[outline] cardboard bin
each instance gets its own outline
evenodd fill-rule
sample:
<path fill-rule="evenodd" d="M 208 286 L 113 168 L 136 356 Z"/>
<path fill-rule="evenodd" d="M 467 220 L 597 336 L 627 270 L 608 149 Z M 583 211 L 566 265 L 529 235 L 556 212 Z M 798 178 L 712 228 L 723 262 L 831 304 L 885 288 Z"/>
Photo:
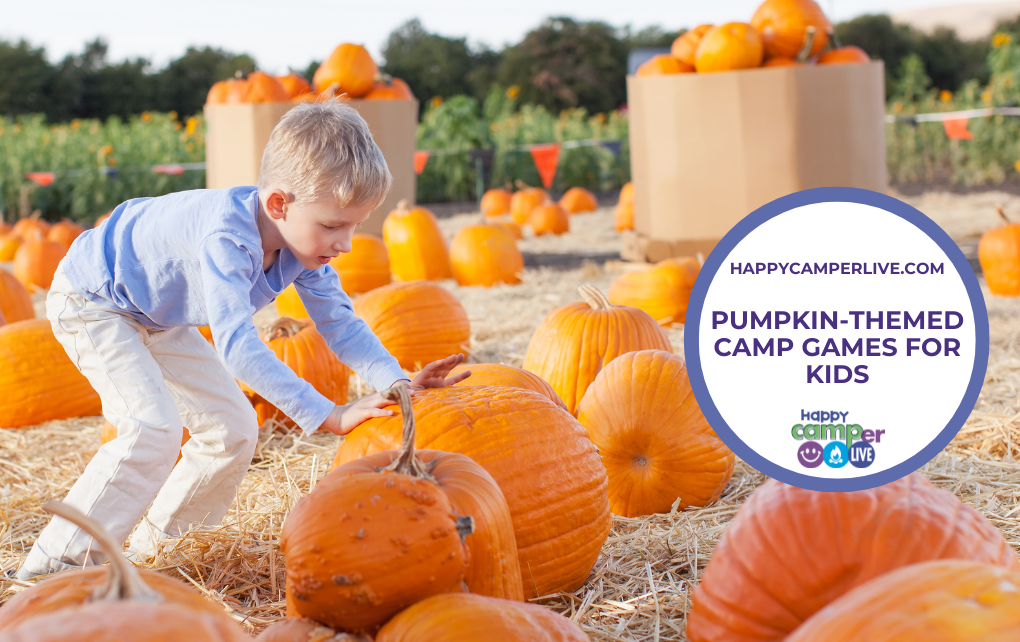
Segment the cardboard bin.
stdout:
<path fill-rule="evenodd" d="M 728 72 L 627 78 L 631 167 L 635 193 L 634 230 L 624 234 L 622 256 L 629 260 L 655 262 L 669 257 L 707 254 L 736 223 L 757 208 L 777 198 L 800 190 L 828 186 L 858 187 L 884 193 L 887 188 L 884 79 L 883 63 L 877 61 L 866 64 L 763 68 Z"/>
<path fill-rule="evenodd" d="M 204 112 L 207 123 L 206 146 L 207 188 L 225 188 L 240 185 L 251 185 L 257 182 L 263 152 L 273 129 L 285 113 L 296 105 L 289 103 L 226 104 L 205 105 Z M 376 142 L 383 154 L 393 177 L 393 187 L 382 205 L 373 212 L 360 231 L 379 235 L 386 215 L 403 199 L 415 204 L 416 182 L 413 160 L 415 150 L 418 103 L 410 100 L 392 101 L 351 99 L 350 103 L 365 119 Z"/>

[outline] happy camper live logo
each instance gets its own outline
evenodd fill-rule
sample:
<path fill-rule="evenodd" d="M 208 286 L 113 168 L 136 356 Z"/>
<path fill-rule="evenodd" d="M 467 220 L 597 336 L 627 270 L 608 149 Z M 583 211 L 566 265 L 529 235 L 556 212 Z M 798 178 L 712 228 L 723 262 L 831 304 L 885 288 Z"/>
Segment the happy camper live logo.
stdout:
<path fill-rule="evenodd" d="M 797 451 L 797 458 L 801 466 L 812 469 L 824 464 L 832 468 L 841 468 L 849 464 L 857 468 L 867 468 L 874 463 L 876 455 L 875 445 L 880 444 L 886 430 L 864 429 L 861 425 L 847 421 L 850 411 L 810 411 L 802 409 L 799 414 L 801 422 L 792 426 L 791 433 L 794 439 L 800 442 Z"/>

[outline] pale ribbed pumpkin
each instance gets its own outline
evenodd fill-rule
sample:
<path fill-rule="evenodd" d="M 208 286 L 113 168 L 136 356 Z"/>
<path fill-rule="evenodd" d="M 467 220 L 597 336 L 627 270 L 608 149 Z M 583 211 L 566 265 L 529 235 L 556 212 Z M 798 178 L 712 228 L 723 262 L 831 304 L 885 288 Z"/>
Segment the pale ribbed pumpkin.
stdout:
<path fill-rule="evenodd" d="M 508 190 L 501 188 L 494 188 L 488 190 L 483 194 L 480 205 L 481 211 L 487 216 L 501 216 L 510 212 L 512 195 Z"/>
<path fill-rule="evenodd" d="M 532 210 L 528 217 L 528 224 L 536 236 L 547 234 L 559 235 L 568 232 L 570 227 L 569 215 L 557 203 L 549 203 L 538 206 Z"/>
<path fill-rule="evenodd" d="M 405 81 L 398 78 L 387 77 L 382 80 L 375 81 L 370 92 L 364 96 L 364 100 L 414 100 L 415 98 L 412 91 Z"/>
<path fill-rule="evenodd" d="M 959 642 L 1020 640 L 1020 574 L 990 564 L 961 560 L 939 560 L 910 565 L 862 585 L 827 606 L 802 624 L 785 642 L 854 642 L 865 640 L 872 642 Z"/>
<path fill-rule="evenodd" d="M 14 275 L 31 291 L 38 289 L 49 289 L 58 264 L 67 252 L 67 248 L 59 242 L 44 240 L 30 240 L 19 247 L 14 257 L 13 270 Z"/>
<path fill-rule="evenodd" d="M 99 415 L 102 407 L 99 397 L 85 377 L 80 373 L 53 334 L 50 322 L 45 319 L 32 319 L 8 324 L 0 327 L 0 390 L 4 391 L 0 398 L 0 427 L 13 428 L 38 424 L 45 421 L 75 417 Z"/>
<path fill-rule="evenodd" d="M 624 354 L 611 361 L 597 376 L 579 404 L 577 417 L 599 450 L 608 475 L 610 507 L 615 514 L 630 517 L 669 512 L 673 503 L 679 498 L 679 508 L 708 506 L 720 497 L 733 473 L 735 456 L 708 424 L 692 392 L 685 362 L 680 356 L 660 350 L 644 350 Z"/>
<path fill-rule="evenodd" d="M 491 286 L 499 283 L 512 284 L 520 283 L 520 275 L 524 269 L 523 257 L 515 242 L 508 231 L 498 226 L 482 224 L 465 226 L 456 233 L 450 245 L 450 261 L 455 279 L 459 285 Z"/>
<path fill-rule="evenodd" d="M 12 231 L 7 233 L 0 235 L 0 262 L 8 262 L 13 260 L 18 249 L 24 241 L 20 235 Z"/>
<path fill-rule="evenodd" d="M 337 95 L 345 94 L 353 98 L 362 97 L 371 91 L 378 68 L 368 51 L 361 45 L 343 43 L 337 47 L 316 71 L 313 77 L 313 83 L 317 92 L 322 92 L 333 85 L 338 85 Z"/>
<path fill-rule="evenodd" d="M 107 420 L 106 420 L 100 430 L 100 443 L 105 444 L 114 439 L 118 436 L 118 428 Z M 181 445 L 182 447 L 190 440 L 190 434 L 187 428 L 184 426 Z M 179 462 L 181 458 L 180 452 L 176 461 Z"/>
<path fill-rule="evenodd" d="M 689 73 L 694 71 L 695 67 L 683 62 L 670 54 L 659 54 L 654 56 L 639 66 L 634 74 L 637 76 L 653 76 Z"/>
<path fill-rule="evenodd" d="M 819 56 L 817 63 L 822 65 L 841 64 L 860 64 L 870 62 L 870 58 L 864 50 L 856 46 L 851 45 L 828 51 Z"/>
<path fill-rule="evenodd" d="M 698 73 L 718 72 L 759 67 L 763 59 L 763 48 L 761 38 L 756 29 L 747 23 L 732 22 L 715 27 L 704 34 L 699 44 L 696 54 L 696 69 Z"/>
<path fill-rule="evenodd" d="M 261 338 L 281 361 L 289 367 L 302 379 L 308 382 L 321 394 L 338 405 L 347 404 L 350 371 L 336 356 L 309 320 L 299 320 L 287 317 L 281 317 L 271 324 Z M 259 425 L 270 419 L 277 419 L 290 428 L 296 424 L 271 403 L 243 383 L 240 388 L 248 395 L 256 411 Z"/>
<path fill-rule="evenodd" d="M 1016 554 L 995 525 L 951 493 L 934 487 L 922 474 L 915 473 L 894 482 L 868 490 L 842 493 L 807 491 L 769 479 L 745 502 L 724 532 L 694 592 L 686 633 L 691 641 L 755 642 L 784 640 L 808 618 L 854 588 L 901 567 L 937 559 L 963 559 L 994 564 L 1014 573 L 1020 571 Z"/>
<path fill-rule="evenodd" d="M 1007 296 L 1020 296 L 1020 224 L 1012 224 L 1005 216 L 1000 206 L 997 212 L 1007 224 L 991 230 L 982 235 L 978 248 L 978 255 L 983 275 L 992 294 Z"/>
<path fill-rule="evenodd" d="M 750 23 L 760 35 L 766 57 L 778 57 L 795 58 L 804 45 L 808 26 L 815 27 L 814 41 L 808 56 L 813 56 L 822 50 L 828 42 L 827 34 L 832 29 L 820 6 L 813 0 L 765 0 L 758 8 L 751 19 Z"/>
<path fill-rule="evenodd" d="M 644 310 L 661 325 L 669 326 L 675 323 L 685 324 L 687 307 L 695 280 L 700 271 L 700 264 L 694 259 L 667 259 L 648 269 L 623 274 L 613 281 L 608 292 L 608 300 L 614 304 L 634 307 Z"/>
<path fill-rule="evenodd" d="M 377 634 L 374 642 L 476 642 L 482 640 L 497 640 L 501 642 L 589 642 L 590 638 L 571 620 L 545 607 L 535 604 L 512 602 L 495 598 L 469 594 L 445 594 L 431 597 L 408 608 L 391 619 Z"/>
<path fill-rule="evenodd" d="M 598 203 L 594 194 L 588 190 L 580 187 L 571 187 L 560 199 L 559 204 L 567 213 L 572 214 L 595 211 L 598 207 Z"/>
<path fill-rule="evenodd" d="M 513 219 L 517 224 L 522 225 L 527 224 L 530 213 L 538 206 L 551 201 L 547 192 L 541 188 L 525 186 L 511 196 L 510 211 Z"/>
<path fill-rule="evenodd" d="M 305 78 L 297 74 L 292 73 L 284 76 L 278 76 L 277 79 L 284 88 L 291 100 L 294 100 L 312 91 L 311 86 Z"/>
<path fill-rule="evenodd" d="M 69 220 L 63 220 L 51 226 L 47 236 L 48 240 L 57 242 L 69 249 L 74 240 L 84 232 L 83 227 Z"/>
<path fill-rule="evenodd" d="M 581 586 L 595 563 L 611 526 L 605 470 L 595 449 L 581 424 L 546 397 L 530 390 L 489 386 L 455 386 L 424 391 L 414 397 L 418 447 L 463 453 L 486 469 L 502 489 L 512 516 L 526 598 L 563 591 L 571 592 Z M 339 449 L 333 466 L 382 450 L 391 449 L 400 443 L 401 421 L 400 416 L 370 419 L 348 434 Z"/>
<path fill-rule="evenodd" d="M 402 200 L 384 221 L 382 232 L 384 241 L 389 254 L 392 274 L 400 281 L 411 281 L 419 279 L 436 280 L 451 278 L 452 274 L 446 242 L 435 216 L 427 209 L 420 207 L 409 209 L 407 201 Z"/>
<path fill-rule="evenodd" d="M 558 405 L 566 409 L 565 405 L 552 388 L 544 379 L 528 371 L 508 365 L 491 363 L 481 364 L 462 364 L 457 366 L 451 371 L 450 376 L 456 375 L 466 371 L 471 371 L 471 377 L 454 385 L 458 386 L 496 386 L 529 389 L 542 394 Z"/>
<path fill-rule="evenodd" d="M 400 451 L 389 450 L 366 462 L 351 462 L 349 468 L 340 467 L 327 474 L 308 495 L 301 499 L 285 519 L 280 545 L 286 564 L 287 615 L 308 618 L 341 630 L 371 631 L 410 605 L 432 595 L 459 590 L 468 568 L 469 552 L 464 538 L 473 531 L 472 515 L 459 514 L 458 498 L 465 497 L 470 502 L 465 508 L 489 508 L 487 501 L 498 499 L 499 489 L 467 458 L 436 453 L 438 470 L 430 474 L 429 466 L 415 454 L 414 424 L 407 390 L 400 385 L 400 405 L 410 416 L 396 436 Z M 480 526 L 492 525 L 495 514 L 480 515 Z M 473 494 L 469 488 L 474 483 L 486 483 Z M 394 398 L 395 389 L 387 389 L 383 396 Z"/>
<path fill-rule="evenodd" d="M 433 361 L 464 352 L 470 344 L 470 326 L 467 314 L 458 300 L 447 290 L 432 282 L 420 280 L 387 285 L 364 294 L 354 302 L 355 313 L 365 320 L 384 346 L 399 362 L 402 367 L 414 371 Z"/>
<path fill-rule="evenodd" d="M 0 268 L 0 309 L 9 323 L 35 318 L 34 306 L 27 288 L 13 274 Z"/>
<path fill-rule="evenodd" d="M 627 352 L 646 349 L 672 351 L 670 341 L 660 326 L 645 312 L 636 308 L 612 305 L 603 294 L 591 285 L 584 285 L 579 289 L 586 302 L 575 302 L 558 308 L 545 317 L 531 338 L 521 366 L 548 381 L 570 411 L 574 412 L 584 393 L 604 366 L 618 356 Z"/>
<path fill-rule="evenodd" d="M 693 69 L 695 62 L 695 55 L 702 36 L 714 26 L 710 24 L 702 24 L 686 32 L 674 40 L 671 47 L 671 54 L 682 62 L 688 65 Z"/>

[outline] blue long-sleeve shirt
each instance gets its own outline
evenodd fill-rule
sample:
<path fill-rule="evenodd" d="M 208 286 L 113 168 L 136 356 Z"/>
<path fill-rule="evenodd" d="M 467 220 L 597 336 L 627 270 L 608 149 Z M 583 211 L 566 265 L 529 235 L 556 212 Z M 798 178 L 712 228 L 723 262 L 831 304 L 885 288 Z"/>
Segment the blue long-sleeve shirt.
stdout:
<path fill-rule="evenodd" d="M 259 205 L 256 186 L 244 186 L 221 190 L 194 190 L 153 198 L 132 199 L 118 206 L 106 222 L 76 238 L 63 263 L 65 273 L 75 290 L 90 301 L 128 313 L 144 325 L 157 329 L 209 325 L 216 349 L 229 372 L 288 415 L 307 433 L 317 429 L 336 405 L 295 374 L 260 340 L 251 316 L 270 303 L 292 282 L 316 327 L 339 358 L 378 390 L 407 377 L 364 321 L 354 315 L 350 298 L 343 292 L 337 273 L 329 264 L 312 271 L 304 268 L 288 249 L 281 250 L 269 272 L 263 270 L 264 254 L 256 220 Z"/>

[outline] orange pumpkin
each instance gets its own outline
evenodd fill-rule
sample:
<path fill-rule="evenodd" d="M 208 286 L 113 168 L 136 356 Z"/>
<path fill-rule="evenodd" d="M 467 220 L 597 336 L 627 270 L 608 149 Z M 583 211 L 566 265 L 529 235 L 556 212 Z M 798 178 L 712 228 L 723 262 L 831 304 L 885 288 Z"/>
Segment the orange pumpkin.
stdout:
<path fill-rule="evenodd" d="M 97 228 L 104 222 L 112 215 L 112 211 L 98 217 L 94 223 L 92 228 Z"/>
<path fill-rule="evenodd" d="M 210 326 L 200 326 L 196 329 L 198 329 L 200 333 L 206 340 L 210 345 L 214 345 L 213 337 Z"/>
<path fill-rule="evenodd" d="M 630 517 L 669 512 L 678 498 L 680 508 L 708 506 L 720 497 L 733 473 L 735 457 L 710 427 L 692 393 L 685 362 L 680 356 L 660 350 L 644 350 L 624 354 L 611 361 L 596 377 L 579 404 L 577 417 L 599 450 L 608 475 L 610 507 L 615 514 Z"/>
<path fill-rule="evenodd" d="M 619 203 L 628 202 L 633 203 L 634 199 L 634 188 L 632 182 L 629 181 L 622 186 L 619 197 Z"/>
<path fill-rule="evenodd" d="M 271 323 L 261 338 L 281 361 L 324 396 L 338 405 L 347 404 L 350 371 L 338 358 L 310 321 L 282 317 Z M 270 419 L 281 421 L 285 426 L 294 427 L 294 422 L 267 400 L 243 383 L 240 387 L 249 397 L 252 404 L 256 410 L 258 422 L 260 426 Z"/>
<path fill-rule="evenodd" d="M 805 42 L 808 26 L 815 27 L 814 41 L 807 57 L 813 56 L 822 50 L 828 42 L 827 34 L 831 29 L 831 25 L 818 4 L 813 0 L 765 0 L 755 12 L 750 22 L 760 35 L 766 57 L 784 57 L 793 59 L 797 56 Z"/>
<path fill-rule="evenodd" d="M 49 289 L 58 264 L 67 252 L 67 248 L 59 242 L 44 240 L 30 240 L 20 246 L 15 254 L 13 266 L 13 274 L 32 291 L 36 289 Z"/>
<path fill-rule="evenodd" d="M 615 230 L 620 231 L 634 229 L 634 205 L 632 201 L 627 202 L 620 202 L 617 206 L 614 212 L 615 217 L 614 222 Z"/>
<path fill-rule="evenodd" d="M 6 234 L 12 231 L 13 227 L 2 220 L 2 216 L 0 216 L 0 235 Z"/>
<path fill-rule="evenodd" d="M 510 212 L 512 195 L 508 190 L 501 188 L 494 188 L 488 190 L 483 194 L 480 205 L 480 209 L 485 215 L 490 217 L 501 216 Z"/>
<path fill-rule="evenodd" d="M 595 287 L 585 284 L 579 290 L 586 302 L 575 302 L 558 308 L 545 317 L 531 338 L 522 364 L 523 368 L 540 376 L 550 384 L 571 412 L 575 411 L 586 390 L 604 366 L 618 356 L 627 352 L 650 349 L 673 351 L 670 341 L 660 326 L 645 312 L 636 308 L 612 305 Z"/>
<path fill-rule="evenodd" d="M 229 102 L 228 99 L 232 94 L 236 84 L 245 82 L 243 80 L 235 79 L 226 79 L 215 83 L 211 86 L 207 95 L 206 104 L 225 104 Z"/>
<path fill-rule="evenodd" d="M 65 246 L 65 248 L 69 249 L 74 240 L 84 232 L 83 227 L 69 220 L 63 220 L 51 226 L 47 236 L 48 240 L 57 242 Z"/>
<path fill-rule="evenodd" d="M 263 72 L 255 71 L 247 76 L 247 89 L 244 102 L 249 103 L 262 103 L 285 102 L 291 101 L 291 96 L 282 83 L 275 77 Z"/>
<path fill-rule="evenodd" d="M 636 71 L 636 76 L 651 76 L 689 73 L 695 70 L 694 66 L 685 63 L 670 54 L 657 54 L 639 66 Z"/>
<path fill-rule="evenodd" d="M 1005 216 L 1000 205 L 997 209 L 999 215 L 1007 224 L 982 234 L 978 248 L 978 255 L 983 275 L 992 294 L 1007 296 L 1020 296 L 1020 224 L 1012 224 Z"/>
<path fill-rule="evenodd" d="M 389 253 L 392 274 L 400 281 L 411 281 L 420 279 L 437 280 L 453 277 L 445 238 L 434 215 L 429 210 L 422 207 L 408 208 L 408 202 L 401 200 L 385 219 L 382 230 L 384 242 Z"/>
<path fill-rule="evenodd" d="M 344 94 L 353 98 L 358 98 L 366 95 L 371 91 L 378 68 L 368 51 L 361 45 L 343 43 L 337 47 L 316 71 L 313 77 L 313 84 L 317 92 L 322 92 L 333 85 L 337 85 L 336 91 L 337 95 Z"/>
<path fill-rule="evenodd" d="M 470 343 L 470 326 L 467 313 L 456 298 L 444 288 L 429 281 L 421 280 L 392 284 L 375 289 L 359 297 L 354 303 L 355 313 L 366 322 L 385 347 L 398 361 L 403 368 L 414 371 L 431 362 L 466 350 Z"/>
<path fill-rule="evenodd" d="M 410 88 L 405 81 L 398 78 L 386 77 L 383 80 L 375 82 L 370 92 L 364 98 L 367 100 L 414 100 L 415 98 Z"/>
<path fill-rule="evenodd" d="M 706 32 L 714 27 L 710 24 L 702 24 L 686 32 L 673 41 L 671 48 L 671 53 L 673 56 L 693 69 L 695 62 L 695 56 L 699 43 Z"/>
<path fill-rule="evenodd" d="M 413 398 L 418 447 L 462 453 L 481 465 L 498 483 L 509 506 L 517 544 L 524 592 L 527 598 L 563 591 L 571 592 L 583 584 L 596 561 L 611 526 L 605 470 L 583 427 L 568 413 L 541 394 L 530 390 L 488 386 L 454 386 L 427 390 Z M 353 430 L 340 445 L 334 466 L 398 445 L 402 435 L 400 416 L 370 419 Z"/>
<path fill-rule="evenodd" d="M 518 224 L 512 221 L 499 221 L 491 224 L 506 231 L 515 241 L 522 239 L 523 235 L 521 228 Z"/>
<path fill-rule="evenodd" d="M 294 100 L 304 95 L 312 92 L 311 86 L 305 78 L 295 73 L 276 77 L 286 91 L 289 98 Z"/>
<path fill-rule="evenodd" d="M 641 308 L 665 327 L 676 323 L 685 324 L 686 312 L 692 288 L 701 266 L 695 259 L 686 259 L 667 259 L 646 270 L 626 273 L 614 280 L 608 292 L 608 299 L 612 304 Z"/>
<path fill-rule="evenodd" d="M 574 214 L 595 211 L 598 207 L 598 203 L 594 194 L 588 190 L 580 187 L 571 187 L 563 196 L 558 203 L 564 210 L 570 214 Z"/>
<path fill-rule="evenodd" d="M 430 597 L 404 610 L 389 621 L 377 634 L 374 642 L 475 642 L 481 640 L 498 640 L 502 642 L 589 642 L 590 638 L 571 620 L 545 607 L 535 604 L 512 602 L 495 598 L 469 594 L 447 594 Z"/>
<path fill-rule="evenodd" d="M 18 249 L 24 242 L 23 238 L 18 234 L 12 231 L 5 234 L 0 235 L 0 262 L 6 262 L 13 261 L 15 255 Z"/>
<path fill-rule="evenodd" d="M 114 541 L 97 522 L 66 504 L 49 500 L 43 508 L 75 524 L 92 537 L 103 554 L 111 560 L 108 566 L 65 572 L 37 584 L 12 598 L 4 607 L 0 619 L 0 638 L 5 642 L 61 642 L 69 640 L 130 640 L 134 642 L 155 642 L 184 639 L 196 642 L 242 642 L 250 639 L 222 608 L 182 582 L 150 571 L 138 570 L 123 557 L 120 544 Z"/>
<path fill-rule="evenodd" d="M 51 226 L 48 222 L 36 216 L 22 218 L 15 222 L 12 231 L 16 234 L 20 235 L 24 241 L 41 239 L 45 239 Z"/>
<path fill-rule="evenodd" d="M 371 234 L 355 233 L 352 237 L 352 249 L 350 253 L 341 254 L 330 261 L 330 265 L 338 272 L 343 290 L 349 294 L 360 294 L 391 283 L 390 258 L 386 245 L 380 237 Z"/>
<path fill-rule="evenodd" d="M 276 310 L 278 315 L 282 317 L 288 317 L 296 319 L 310 319 L 309 315 L 304 306 L 294 285 L 290 283 L 278 296 L 275 301 Z"/>
<path fill-rule="evenodd" d="M 555 203 L 548 203 L 534 208 L 529 215 L 528 223 L 535 235 L 553 234 L 558 235 L 568 232 L 570 227 L 569 215 L 561 206 Z"/>
<path fill-rule="evenodd" d="M 866 63 L 870 62 L 870 58 L 864 50 L 856 46 L 851 45 L 824 52 L 817 60 L 817 64 L 853 64 Z"/>
<path fill-rule="evenodd" d="M 545 396 L 558 405 L 566 409 L 565 405 L 548 383 L 540 377 L 528 371 L 508 365 L 491 363 L 481 364 L 460 364 L 451 371 L 451 376 L 467 371 L 471 371 L 471 377 L 454 385 L 457 386 L 498 386 L 533 390 Z"/>
<path fill-rule="evenodd" d="M 718 543 L 695 591 L 686 631 L 691 642 L 718 640 L 741 642 L 783 640 L 812 615 L 855 588 L 896 569 L 916 563 L 938 559 L 963 559 L 994 564 L 1016 574 L 1020 569 L 1016 554 L 998 529 L 975 509 L 960 502 L 952 493 L 934 487 L 922 474 L 915 473 L 891 483 L 861 492 L 817 492 L 791 487 L 774 480 L 765 481 L 741 507 Z"/>
<path fill-rule="evenodd" d="M 13 428 L 38 424 L 50 420 L 101 414 L 101 400 L 86 378 L 80 373 L 53 334 L 50 322 L 45 319 L 31 319 L 12 323 L 0 327 L 0 390 L 5 391 L 0 397 L 0 427 Z"/>
<path fill-rule="evenodd" d="M 706 73 L 735 70 L 758 67 L 763 63 L 763 48 L 761 38 L 755 28 L 746 23 L 732 22 L 715 27 L 704 34 L 696 52 L 696 68 L 699 73 Z"/>
<path fill-rule="evenodd" d="M 520 274 L 524 271 L 523 257 L 514 240 L 505 229 L 494 225 L 467 225 L 456 232 L 450 246 L 450 260 L 454 277 L 459 285 L 476 285 L 488 287 L 500 283 L 515 284 L 520 282 Z"/>
<path fill-rule="evenodd" d="M 517 224 L 522 225 L 526 224 L 531 211 L 537 207 L 551 200 L 547 192 L 540 188 L 524 187 L 511 196 L 510 210 L 513 219 Z"/>
<path fill-rule="evenodd" d="M 3 313 L 1 308 L 0 310 L 0 326 L 2 326 L 6 324 L 7 323 L 6 318 Z"/>
<path fill-rule="evenodd" d="M 106 420 L 100 430 L 100 443 L 105 444 L 114 439 L 118 436 L 118 428 L 108 421 Z M 181 446 L 183 447 L 190 439 L 190 434 L 186 426 L 183 431 Z M 175 463 L 180 461 L 181 457 L 180 452 Z"/>
<path fill-rule="evenodd" d="M 853 590 L 815 614 L 787 638 L 785 642 L 848 642 L 862 640 L 878 642 L 969 642 L 977 640 L 1020 640 L 1020 574 L 989 564 L 963 560 L 938 560 L 912 565 L 884 575 Z"/>
<path fill-rule="evenodd" d="M 464 538 L 473 531 L 472 515 L 459 514 L 455 498 L 462 494 L 474 500 L 472 509 L 499 495 L 499 488 L 490 483 L 471 496 L 470 485 L 484 479 L 484 472 L 464 457 L 451 457 L 451 469 L 440 470 L 441 478 L 415 453 L 414 421 L 408 392 L 400 385 L 400 407 L 406 410 L 401 450 L 384 452 L 368 462 L 353 462 L 326 475 L 307 496 L 301 499 L 285 520 L 280 544 L 286 563 L 287 615 L 308 618 L 338 629 L 354 631 L 373 630 L 410 605 L 432 595 L 460 589 L 468 565 L 469 553 Z M 388 389 L 383 395 L 393 399 L 395 389 Z M 444 483 L 456 490 L 450 493 Z M 488 524 L 487 515 L 479 521 Z"/>
<path fill-rule="evenodd" d="M 27 288 L 12 274 L 0 268 L 0 309 L 6 318 L 7 324 L 35 318 L 34 306 Z"/>

